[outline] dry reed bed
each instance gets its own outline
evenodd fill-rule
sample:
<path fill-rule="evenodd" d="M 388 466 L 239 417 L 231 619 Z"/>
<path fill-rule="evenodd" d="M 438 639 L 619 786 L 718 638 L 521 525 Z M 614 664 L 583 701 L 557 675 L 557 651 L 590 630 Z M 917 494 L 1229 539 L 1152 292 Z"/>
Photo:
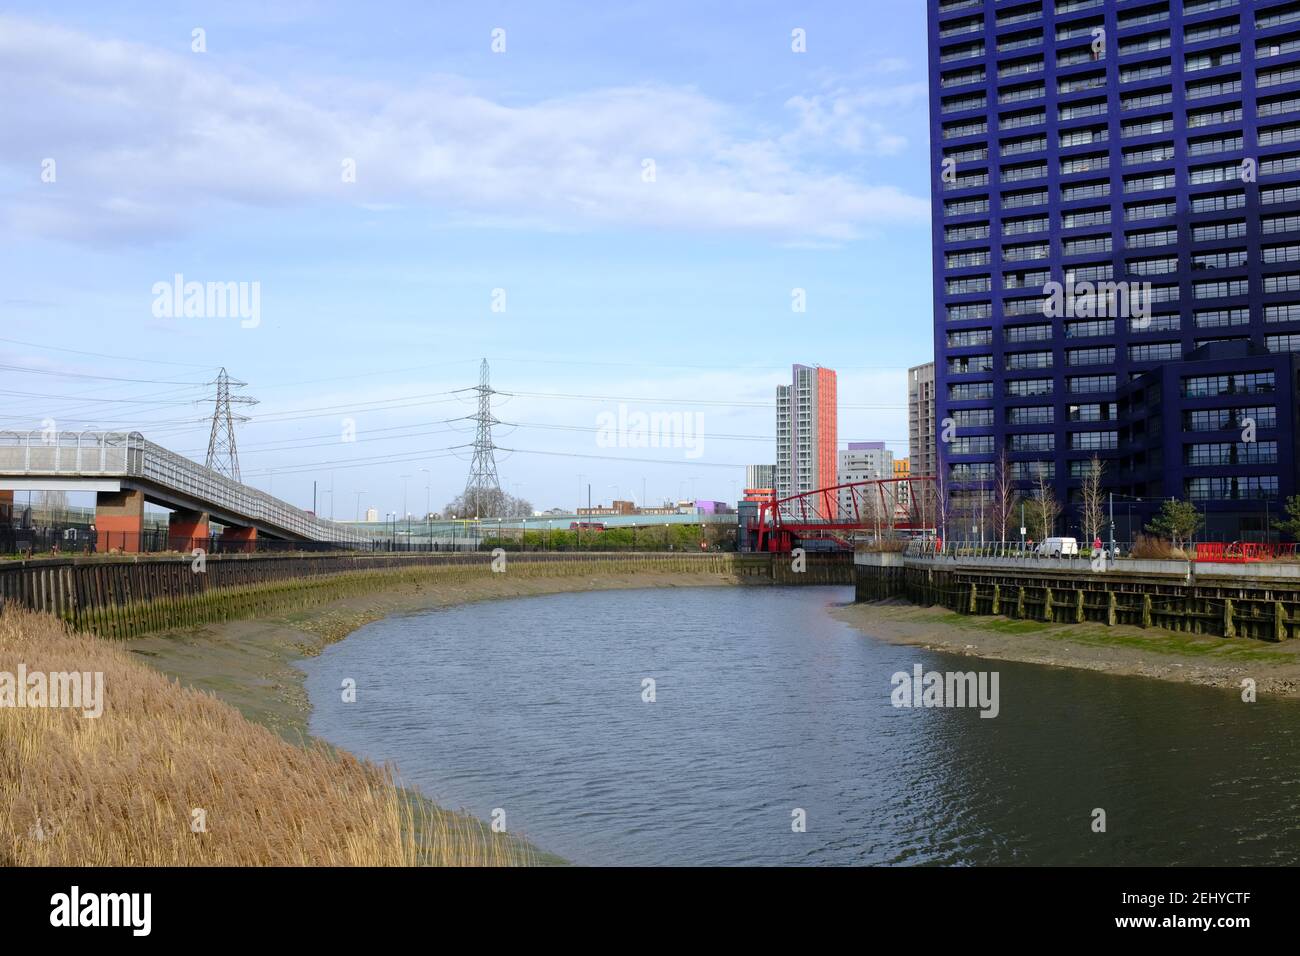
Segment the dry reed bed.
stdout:
<path fill-rule="evenodd" d="M 317 743 L 297 748 L 214 697 L 182 686 L 132 659 L 128 652 L 92 636 L 75 634 L 55 618 L 7 609 L 0 617 L 0 671 L 17 675 L 20 662 L 31 672 L 103 672 L 105 710 L 100 718 L 84 718 L 80 709 L 0 707 L 0 865 L 506 865 L 529 861 L 518 843 L 493 833 L 472 818 L 446 813 L 394 786 L 391 773 Z M 206 832 L 192 832 L 192 812 L 206 811 Z"/>

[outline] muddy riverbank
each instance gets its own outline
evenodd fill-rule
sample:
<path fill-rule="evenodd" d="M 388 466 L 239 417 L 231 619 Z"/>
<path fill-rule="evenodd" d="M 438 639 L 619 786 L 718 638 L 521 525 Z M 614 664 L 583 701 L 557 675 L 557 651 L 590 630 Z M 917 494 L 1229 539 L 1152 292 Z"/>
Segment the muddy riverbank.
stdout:
<path fill-rule="evenodd" d="M 1300 642 L 1273 644 L 1242 638 L 1229 639 L 1125 626 L 1108 627 L 1100 624 L 1053 624 L 1002 617 L 961 615 L 940 607 L 920 607 L 903 602 L 852 603 L 833 610 L 835 615 L 868 636 L 893 644 L 910 645 L 972 657 L 1081 669 L 1240 690 L 1245 677 L 1255 681 L 1258 694 L 1300 698 Z"/>

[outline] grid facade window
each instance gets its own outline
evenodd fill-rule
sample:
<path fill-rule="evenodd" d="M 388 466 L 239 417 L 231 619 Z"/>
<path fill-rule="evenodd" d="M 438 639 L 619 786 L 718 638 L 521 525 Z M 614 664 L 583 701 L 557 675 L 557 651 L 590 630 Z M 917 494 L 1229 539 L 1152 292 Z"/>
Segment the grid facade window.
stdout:
<path fill-rule="evenodd" d="M 1238 431 L 1247 427 L 1249 423 L 1253 423 L 1257 429 L 1272 429 L 1277 427 L 1277 411 L 1275 406 L 1246 406 L 1244 407 L 1187 410 L 1183 414 L 1183 430 L 1190 432 L 1225 431 Z"/>

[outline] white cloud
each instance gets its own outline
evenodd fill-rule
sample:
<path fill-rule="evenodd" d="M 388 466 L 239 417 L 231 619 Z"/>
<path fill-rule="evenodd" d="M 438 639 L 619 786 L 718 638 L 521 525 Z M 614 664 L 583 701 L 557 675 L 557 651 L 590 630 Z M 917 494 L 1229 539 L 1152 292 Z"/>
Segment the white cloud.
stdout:
<path fill-rule="evenodd" d="M 0 102 L 0 159 L 28 183 L 0 199 L 0 213 L 11 232 L 88 241 L 143 241 L 187 230 L 230 204 L 268 207 L 341 202 L 372 210 L 423 205 L 457 221 L 585 230 L 607 226 L 757 232 L 785 241 L 850 239 L 885 223 L 925 221 L 928 201 L 896 188 L 825 170 L 812 160 L 817 142 L 859 152 L 897 153 L 904 142 L 871 112 L 915 100 L 915 91 L 839 93 L 789 101 L 799 124 L 794 132 L 776 136 L 749 131 L 733 109 L 692 90 L 654 86 L 604 89 L 510 106 L 474 93 L 461 79 L 434 76 L 416 88 L 389 88 L 337 79 L 293 90 L 264 79 L 221 74 L 217 58 L 172 53 L 0 16 L 0 81 L 9 92 Z M 57 184 L 40 183 L 40 161 L 49 156 L 58 162 Z M 342 182 L 343 159 L 356 160 L 356 184 Z M 642 160 L 655 160 L 656 182 L 642 181 Z"/>
<path fill-rule="evenodd" d="M 879 61 L 876 65 L 877 70 L 882 73 L 888 73 L 903 72 L 909 69 L 911 64 L 906 59 L 899 57 L 885 57 Z"/>
<path fill-rule="evenodd" d="M 849 152 L 888 156 L 902 152 L 908 142 L 881 117 L 925 107 L 928 90 L 924 83 L 907 83 L 889 87 L 876 87 L 854 90 L 836 89 L 821 95 L 791 97 L 784 105 L 798 117 L 798 127 L 784 139 L 791 148 L 824 148 L 828 143 Z"/>

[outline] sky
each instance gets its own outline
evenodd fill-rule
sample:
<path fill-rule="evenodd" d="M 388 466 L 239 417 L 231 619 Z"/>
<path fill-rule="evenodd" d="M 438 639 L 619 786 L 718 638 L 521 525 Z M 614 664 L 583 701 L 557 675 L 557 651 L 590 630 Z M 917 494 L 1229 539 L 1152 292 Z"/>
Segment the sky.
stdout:
<path fill-rule="evenodd" d="M 774 389 L 798 362 L 839 372 L 839 441 L 886 440 L 897 456 L 906 455 L 906 368 L 932 358 L 925 8 L 920 0 L 790 4 L 761 2 L 479 3 L 32 3 L 7 1 L 0 12 L 0 429 L 127 429 L 202 461 L 218 368 L 245 383 L 237 433 L 243 480 L 299 505 L 333 517 L 439 510 L 466 486 L 480 361 L 489 360 L 500 485 L 543 509 L 614 499 L 735 498 L 744 487 L 744 465 L 774 462 Z M 217 308 L 224 289 L 244 296 L 237 315 Z"/>

